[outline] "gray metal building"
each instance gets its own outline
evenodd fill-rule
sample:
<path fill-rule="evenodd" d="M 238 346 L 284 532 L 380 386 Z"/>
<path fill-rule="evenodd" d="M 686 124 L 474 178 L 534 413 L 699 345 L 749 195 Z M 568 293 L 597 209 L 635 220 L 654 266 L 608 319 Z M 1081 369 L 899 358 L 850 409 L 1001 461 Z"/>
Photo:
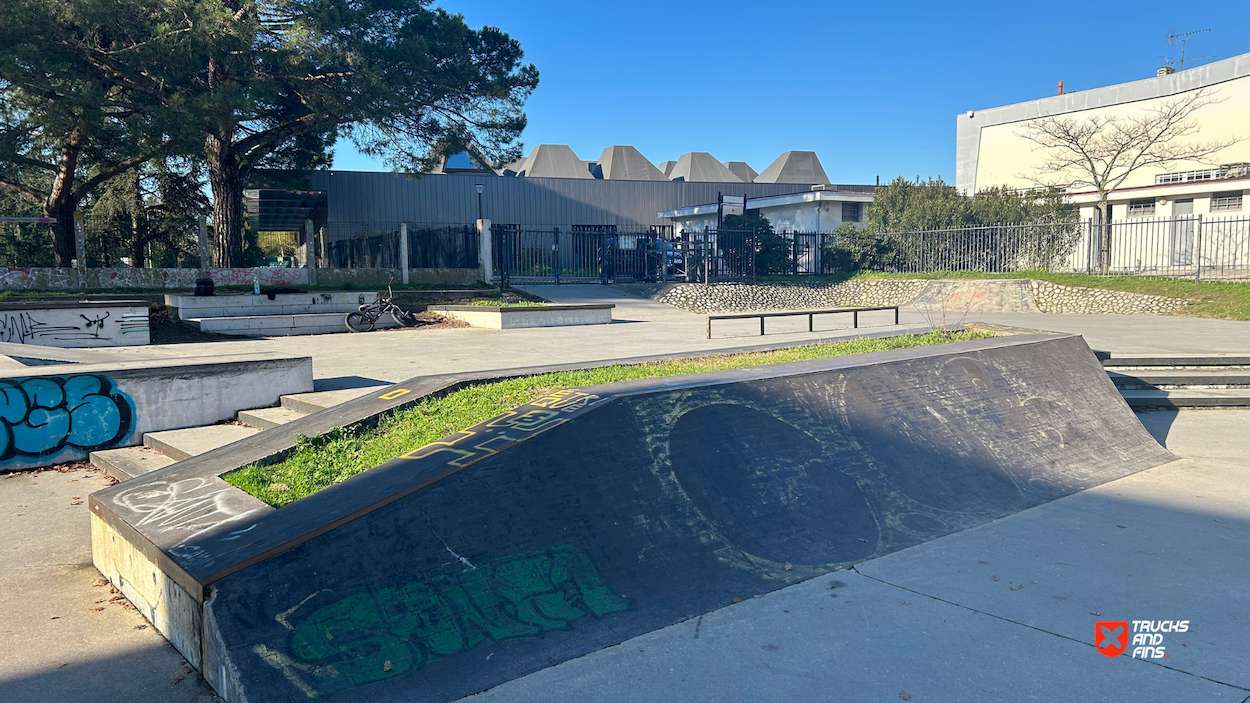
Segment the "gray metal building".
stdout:
<path fill-rule="evenodd" d="M 392 173 L 337 171 L 315 171 L 308 175 L 307 190 L 323 194 L 324 210 L 317 219 L 328 224 L 331 234 L 349 231 L 349 223 L 380 223 L 407 222 L 416 225 L 464 225 L 477 220 L 479 203 L 476 184 L 482 184 L 481 215 L 499 225 L 515 225 L 522 229 L 616 226 L 622 229 L 641 229 L 672 224 L 657 217 L 658 212 L 716 201 L 718 193 L 753 198 L 810 191 L 813 184 L 775 183 L 733 183 L 517 177 L 449 173 L 419 177 Z M 874 187 L 842 185 L 836 189 L 871 193 Z"/>

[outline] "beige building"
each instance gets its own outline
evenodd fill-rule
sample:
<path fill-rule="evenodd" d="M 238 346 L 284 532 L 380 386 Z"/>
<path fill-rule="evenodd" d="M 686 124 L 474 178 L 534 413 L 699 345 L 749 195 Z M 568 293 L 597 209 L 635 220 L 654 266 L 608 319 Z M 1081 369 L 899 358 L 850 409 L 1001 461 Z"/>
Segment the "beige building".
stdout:
<path fill-rule="evenodd" d="M 1146 167 L 1132 173 L 1110 197 L 1110 220 L 1123 244 L 1112 249 L 1115 268 L 1146 271 L 1188 265 L 1194 262 L 1198 216 L 1202 217 L 1208 248 L 1202 256 L 1204 267 L 1210 257 L 1234 255 L 1241 259 L 1250 207 L 1250 53 L 1177 72 L 1160 71 L 1156 77 L 1097 89 L 1067 93 L 1038 100 L 984 110 L 971 110 L 957 116 L 956 186 L 966 195 L 990 187 L 1034 188 L 1042 184 L 1070 185 L 1072 175 L 1044 171 L 1049 152 L 1023 136 L 1032 118 L 1070 114 L 1076 117 L 1130 117 L 1203 89 L 1216 101 L 1197 110 L 1191 117 L 1198 129 L 1184 138 L 1198 142 L 1240 141 L 1216 153 L 1209 163 L 1175 163 L 1156 168 Z M 1065 194 L 1081 208 L 1081 220 L 1097 222 L 1097 192 L 1088 186 L 1065 187 Z M 1074 257 L 1073 269 L 1087 268 L 1092 242 L 1087 242 Z M 1157 220 L 1193 217 L 1194 221 L 1161 223 Z M 1221 228 L 1215 221 L 1241 220 Z"/>
<path fill-rule="evenodd" d="M 1218 101 L 1195 112 L 1192 118 L 1200 128 L 1189 139 L 1204 142 L 1243 139 L 1215 156 L 1216 164 L 1182 163 L 1159 168 L 1144 168 L 1130 175 L 1113 197 L 1113 220 L 1129 216 L 1220 213 L 1234 211 L 1236 196 L 1215 194 L 1250 190 L 1250 53 L 1175 73 L 1097 89 L 1068 93 L 1030 102 L 989 109 L 969 111 L 957 116 L 957 187 L 967 194 L 993 186 L 1027 188 L 1039 185 L 1039 181 L 1062 183 L 1065 175 L 1044 173 L 1041 168 L 1048 152 L 1021 136 L 1031 118 L 1072 113 L 1084 117 L 1116 116 L 1129 117 L 1196 90 L 1205 89 Z M 1097 194 L 1077 188 L 1069 193 L 1088 215 Z M 1192 210 L 1184 204 L 1192 199 Z M 1144 201 L 1154 201 L 1153 209 Z"/>

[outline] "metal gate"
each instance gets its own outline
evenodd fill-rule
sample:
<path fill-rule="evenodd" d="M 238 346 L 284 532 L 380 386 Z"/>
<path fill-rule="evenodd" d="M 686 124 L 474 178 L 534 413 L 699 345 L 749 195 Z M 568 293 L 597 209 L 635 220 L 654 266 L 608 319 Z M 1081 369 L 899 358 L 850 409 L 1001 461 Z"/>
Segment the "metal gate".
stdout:
<path fill-rule="evenodd" d="M 543 283 L 548 284 L 634 282 L 684 279 L 684 271 L 676 254 L 676 250 L 666 231 L 619 232 L 610 228 L 562 230 L 557 228 L 539 230 L 494 226 L 492 230 L 493 278 L 503 285 Z"/>

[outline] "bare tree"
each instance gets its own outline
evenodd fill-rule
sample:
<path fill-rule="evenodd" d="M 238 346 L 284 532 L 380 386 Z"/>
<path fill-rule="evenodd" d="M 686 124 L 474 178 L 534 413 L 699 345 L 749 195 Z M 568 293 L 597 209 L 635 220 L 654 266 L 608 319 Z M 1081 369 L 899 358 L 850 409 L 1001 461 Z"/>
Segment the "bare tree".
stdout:
<path fill-rule="evenodd" d="M 1195 112 L 1208 105 L 1220 102 L 1208 89 L 1201 89 L 1161 101 L 1156 105 L 1129 116 L 1102 115 L 1084 116 L 1067 114 L 1031 119 L 1017 135 L 1036 144 L 1035 150 L 1048 152 L 1039 170 L 1046 175 L 1029 177 L 1039 184 L 1094 188 L 1098 192 L 1100 270 L 1105 273 L 1110 269 L 1110 230 L 1107 226 L 1109 197 L 1132 174 L 1142 169 L 1183 162 L 1212 164 L 1215 154 L 1241 141 L 1240 137 L 1217 141 L 1196 142 L 1185 138 L 1200 132 L 1199 124 L 1192 118 Z"/>

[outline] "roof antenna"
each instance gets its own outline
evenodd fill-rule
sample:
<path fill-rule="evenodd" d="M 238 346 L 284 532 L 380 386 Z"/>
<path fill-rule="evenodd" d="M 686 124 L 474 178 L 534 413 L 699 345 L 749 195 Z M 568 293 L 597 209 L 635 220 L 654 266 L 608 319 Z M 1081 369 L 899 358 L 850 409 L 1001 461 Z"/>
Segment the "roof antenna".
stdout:
<path fill-rule="evenodd" d="M 1184 65 L 1186 60 L 1193 61 L 1214 58 L 1214 56 L 1209 56 L 1192 57 L 1186 59 L 1186 44 L 1190 37 L 1211 31 L 1210 29 L 1206 29 L 1177 34 L 1174 29 L 1169 29 L 1166 37 L 1169 45 L 1174 45 L 1179 39 L 1181 47 L 1181 52 L 1180 59 L 1175 61 L 1169 60 L 1164 56 L 1167 66 L 1175 66 L 1177 70 L 1184 70 Z"/>

